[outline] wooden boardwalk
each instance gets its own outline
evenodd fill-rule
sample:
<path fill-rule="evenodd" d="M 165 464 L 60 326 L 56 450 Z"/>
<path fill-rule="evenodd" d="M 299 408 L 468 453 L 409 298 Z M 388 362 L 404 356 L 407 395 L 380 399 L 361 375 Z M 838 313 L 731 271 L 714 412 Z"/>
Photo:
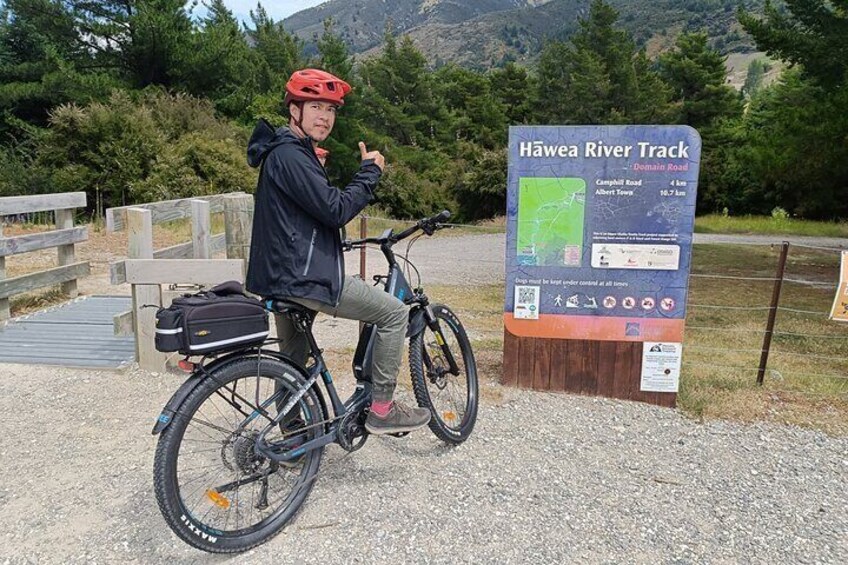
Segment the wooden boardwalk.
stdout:
<path fill-rule="evenodd" d="M 131 364 L 135 357 L 134 335 L 114 336 L 113 316 L 131 308 L 131 296 L 93 296 L 79 298 L 58 306 L 9 321 L 5 327 L 0 327 L 0 363 L 11 363 L 106 369 L 118 369 Z"/>

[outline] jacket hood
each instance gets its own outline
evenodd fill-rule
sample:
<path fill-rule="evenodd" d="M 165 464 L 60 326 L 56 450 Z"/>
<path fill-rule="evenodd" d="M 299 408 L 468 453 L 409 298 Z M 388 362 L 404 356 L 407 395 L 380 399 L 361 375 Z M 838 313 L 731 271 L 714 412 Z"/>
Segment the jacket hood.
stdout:
<path fill-rule="evenodd" d="M 286 127 L 282 127 L 275 129 L 269 122 L 264 119 L 260 119 L 257 123 L 251 136 L 248 143 L 247 154 L 248 164 L 252 167 L 258 167 L 262 162 L 268 153 L 277 146 L 288 143 L 303 143 L 304 141 L 296 136 Z M 306 142 L 310 143 L 307 137 Z"/>

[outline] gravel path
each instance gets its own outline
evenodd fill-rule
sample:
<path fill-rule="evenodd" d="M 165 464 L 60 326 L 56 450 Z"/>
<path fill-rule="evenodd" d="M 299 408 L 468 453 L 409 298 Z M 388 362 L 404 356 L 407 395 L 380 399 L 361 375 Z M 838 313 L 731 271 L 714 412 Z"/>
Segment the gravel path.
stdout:
<path fill-rule="evenodd" d="M 336 445 L 327 449 L 322 474 L 298 519 L 272 541 L 231 561 L 238 563 L 292 562 L 297 563 L 481 563 L 646 562 L 685 563 L 844 563 L 848 562 L 848 440 L 785 426 L 693 422 L 675 411 L 640 404 L 560 394 L 522 392 L 487 383 L 477 428 L 471 438 L 460 448 L 447 449 L 427 431 L 402 439 L 371 439 L 364 449 L 347 457 Z M 225 561 L 191 549 L 171 534 L 157 510 L 151 479 L 155 439 L 149 434 L 155 416 L 181 379 L 176 375 L 153 375 L 137 371 L 115 373 L 0 365 L 2 485 L 0 489 L 0 563 L 203 563 Z"/>
<path fill-rule="evenodd" d="M 697 423 L 672 410 L 620 401 L 506 389 L 487 381 L 478 426 L 468 443 L 448 450 L 427 431 L 402 439 L 371 439 L 363 450 L 346 457 L 336 445 L 327 449 L 321 477 L 297 520 L 271 542 L 235 559 L 212 557 L 192 549 L 173 536 L 158 511 L 152 489 L 152 461 L 157 439 L 149 434 L 156 414 L 181 382 L 181 376 L 132 371 L 115 373 L 0 364 L 0 458 L 0 540 L 0 563 L 151 563 L 266 562 L 511 563 L 613 562 L 718 563 L 752 562 L 848 563 L 848 440 L 790 427 L 763 424 Z M 429 284 L 450 280 L 475 285 L 503 283 L 504 236 L 495 234 L 420 240 L 411 255 Z M 319 341 L 337 354 L 349 355 L 356 324 L 324 317 L 317 325 Z M 805 245 L 835 246 L 847 242 L 804 238 Z M 734 243 L 767 243 L 755 236 L 731 236 Z M 378 251 L 371 254 L 368 265 L 379 272 L 382 264 Z M 348 271 L 358 272 L 358 257 L 348 256 Z M 713 242 L 728 236 L 698 236 L 696 242 Z M 341 370 L 336 379 L 343 388 L 349 379 Z"/>

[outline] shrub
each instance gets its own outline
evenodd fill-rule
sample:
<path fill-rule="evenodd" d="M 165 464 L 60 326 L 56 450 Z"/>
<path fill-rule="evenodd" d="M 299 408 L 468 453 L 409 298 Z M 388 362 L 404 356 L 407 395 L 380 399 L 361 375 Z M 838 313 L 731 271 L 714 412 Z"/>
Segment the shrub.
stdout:
<path fill-rule="evenodd" d="M 37 165 L 48 173 L 50 192 L 87 191 L 91 209 L 98 202 L 104 208 L 174 197 L 185 197 L 229 190 L 243 190 L 254 185 L 255 176 L 245 164 L 246 131 L 216 117 L 211 102 L 180 94 L 173 95 L 155 88 L 132 94 L 116 90 L 105 103 L 93 103 L 86 106 L 71 104 L 60 106 L 51 115 L 49 131 L 37 149 Z"/>
<path fill-rule="evenodd" d="M 201 133 L 190 133 L 183 136 L 175 143 L 165 147 L 152 166 L 150 174 L 144 179 L 132 184 L 131 195 L 133 200 L 143 202 L 173 199 L 238 191 L 252 192 L 255 186 L 257 173 L 247 165 L 243 148 L 231 140 L 208 139 Z"/>

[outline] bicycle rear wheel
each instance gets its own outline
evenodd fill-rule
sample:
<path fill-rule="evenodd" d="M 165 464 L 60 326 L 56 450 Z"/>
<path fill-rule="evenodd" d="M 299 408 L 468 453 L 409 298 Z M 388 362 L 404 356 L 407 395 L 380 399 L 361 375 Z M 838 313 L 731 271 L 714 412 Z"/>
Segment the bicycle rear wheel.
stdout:
<path fill-rule="evenodd" d="M 323 448 L 308 451 L 295 461 L 278 463 L 255 453 L 255 437 L 283 409 L 277 398 L 297 392 L 304 382 L 298 371 L 287 363 L 276 359 L 251 357 L 236 360 L 215 370 L 189 395 L 159 439 L 155 456 L 154 475 L 155 492 L 160 509 L 167 523 L 178 536 L 192 546 L 212 553 L 233 553 L 247 550 L 268 540 L 282 529 L 295 515 L 312 489 L 322 457 Z M 309 389 L 292 409 L 298 413 L 284 430 L 276 426 L 264 437 L 267 442 L 293 449 L 323 433 L 324 410 L 314 391 Z"/>
<path fill-rule="evenodd" d="M 436 436 L 447 443 L 458 444 L 466 440 L 471 433 L 476 422 L 478 406 L 478 385 L 476 365 L 471 345 L 464 328 L 458 318 L 446 305 L 434 304 L 432 309 L 438 321 L 445 346 L 451 352 L 459 370 L 457 374 L 451 374 L 449 362 L 436 334 L 428 326 L 411 338 L 409 359 L 413 388 L 419 406 L 430 408 L 432 416 L 429 427 Z"/>

